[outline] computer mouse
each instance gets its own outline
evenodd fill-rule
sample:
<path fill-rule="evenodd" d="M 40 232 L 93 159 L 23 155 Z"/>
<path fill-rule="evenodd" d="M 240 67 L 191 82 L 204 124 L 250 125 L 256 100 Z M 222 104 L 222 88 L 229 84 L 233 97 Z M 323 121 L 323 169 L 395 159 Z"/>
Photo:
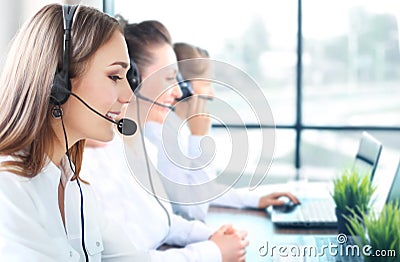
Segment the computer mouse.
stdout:
<path fill-rule="evenodd" d="M 296 204 L 290 200 L 291 199 L 285 196 L 281 196 L 283 197 L 279 197 L 278 200 L 282 201 L 285 203 L 283 205 L 275 206 L 273 206 L 273 209 L 280 212 L 284 213 L 288 213 L 293 211 L 297 205 L 298 204 Z"/>

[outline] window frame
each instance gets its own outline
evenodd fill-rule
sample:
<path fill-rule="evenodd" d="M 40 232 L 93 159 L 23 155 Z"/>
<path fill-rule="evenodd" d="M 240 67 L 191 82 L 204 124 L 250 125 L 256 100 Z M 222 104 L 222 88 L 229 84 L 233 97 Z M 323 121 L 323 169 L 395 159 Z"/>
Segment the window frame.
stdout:
<path fill-rule="evenodd" d="M 303 36 L 302 15 L 303 17 L 302 8 L 302 0 L 297 0 L 297 33 L 296 40 L 297 38 L 296 59 L 296 78 L 295 89 L 296 93 L 295 95 L 296 99 L 295 104 L 295 120 L 294 124 L 285 124 L 287 125 L 278 124 L 274 126 L 251 124 L 240 125 L 228 124 L 224 125 L 218 124 L 213 124 L 211 128 L 238 128 L 243 129 L 266 128 L 270 128 L 294 130 L 295 134 L 295 142 L 294 163 L 293 163 L 296 170 L 296 175 L 295 179 L 299 179 L 300 175 L 299 171 L 302 166 L 301 160 L 302 158 L 301 153 L 302 131 L 305 130 L 337 131 L 385 131 L 392 132 L 390 131 L 400 132 L 400 126 L 391 126 L 383 125 L 379 126 L 373 125 L 356 125 L 352 126 L 348 125 L 308 125 L 303 123 L 303 65 L 302 59 L 303 47 Z M 103 0 L 103 11 L 110 15 L 114 15 L 114 0 Z"/>

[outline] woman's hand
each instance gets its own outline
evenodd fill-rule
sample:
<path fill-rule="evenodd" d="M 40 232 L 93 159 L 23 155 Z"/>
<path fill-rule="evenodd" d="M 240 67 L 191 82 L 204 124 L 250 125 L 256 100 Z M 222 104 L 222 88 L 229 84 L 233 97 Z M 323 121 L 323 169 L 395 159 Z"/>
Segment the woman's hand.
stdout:
<path fill-rule="evenodd" d="M 300 202 L 294 195 L 288 192 L 276 192 L 263 196 L 260 198 L 258 208 L 263 209 L 261 208 L 265 208 L 269 206 L 279 206 L 285 204 L 285 202 L 281 200 L 278 199 L 283 196 L 287 197 L 295 204 L 299 204 Z"/>
<path fill-rule="evenodd" d="M 220 250 L 222 257 L 222 262 L 228 262 L 245 261 L 245 255 L 246 253 L 245 248 L 248 246 L 249 242 L 246 238 L 248 233 L 245 231 L 239 231 L 235 229 L 230 225 L 224 225 L 217 230 L 210 238 L 211 241 L 215 242 Z"/>

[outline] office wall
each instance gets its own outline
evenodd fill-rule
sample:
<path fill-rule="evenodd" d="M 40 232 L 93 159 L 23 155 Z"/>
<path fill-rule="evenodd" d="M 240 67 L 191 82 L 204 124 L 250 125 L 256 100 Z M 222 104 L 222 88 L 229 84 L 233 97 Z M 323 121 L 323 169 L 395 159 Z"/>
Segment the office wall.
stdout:
<path fill-rule="evenodd" d="M 73 0 L 58 0 L 60 1 L 52 0 L 13 0 L 11 1 L 4 1 L 0 10 L 0 71 L 3 66 L 6 56 L 8 52 L 10 43 L 12 39 L 18 30 L 21 25 L 42 7 L 47 4 L 54 3 L 61 3 L 74 4 L 79 3 L 95 7 L 102 11 L 103 7 L 103 0 L 85 0 L 81 1 Z"/>
<path fill-rule="evenodd" d="M 0 9 L 0 25 L 2 25 L 0 28 L 0 68 L 2 68 L 6 54 L 8 50 L 8 46 L 10 41 L 15 33 L 18 29 L 20 22 L 18 13 L 20 13 L 22 0 L 16 0 L 12 1 L 7 1 L 4 3 L 5 7 Z"/>

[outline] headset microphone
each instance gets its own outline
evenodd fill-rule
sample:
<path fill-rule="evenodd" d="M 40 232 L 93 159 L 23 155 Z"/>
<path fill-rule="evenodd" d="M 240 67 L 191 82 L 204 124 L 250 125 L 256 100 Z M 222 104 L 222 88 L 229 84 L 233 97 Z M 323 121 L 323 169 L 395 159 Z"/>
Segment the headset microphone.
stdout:
<path fill-rule="evenodd" d="M 75 94 L 71 92 L 70 95 L 74 96 L 76 98 L 89 109 L 93 112 L 99 116 L 112 123 L 116 125 L 117 125 L 117 130 L 122 134 L 128 136 L 135 134 L 137 129 L 137 124 L 133 121 L 129 119 L 125 118 L 120 119 L 119 121 L 115 121 L 103 115 L 87 104 L 85 101 Z"/>
<path fill-rule="evenodd" d="M 168 105 L 164 104 L 158 102 L 148 98 L 142 95 L 137 91 L 136 90 L 135 94 L 137 98 L 142 99 L 142 100 L 159 106 L 170 109 L 172 111 L 176 110 L 175 109 L 175 107 L 173 106 Z"/>
<path fill-rule="evenodd" d="M 135 134 L 137 130 L 137 124 L 133 120 L 126 118 L 121 118 L 117 123 L 117 130 L 122 134 L 128 136 Z"/>

